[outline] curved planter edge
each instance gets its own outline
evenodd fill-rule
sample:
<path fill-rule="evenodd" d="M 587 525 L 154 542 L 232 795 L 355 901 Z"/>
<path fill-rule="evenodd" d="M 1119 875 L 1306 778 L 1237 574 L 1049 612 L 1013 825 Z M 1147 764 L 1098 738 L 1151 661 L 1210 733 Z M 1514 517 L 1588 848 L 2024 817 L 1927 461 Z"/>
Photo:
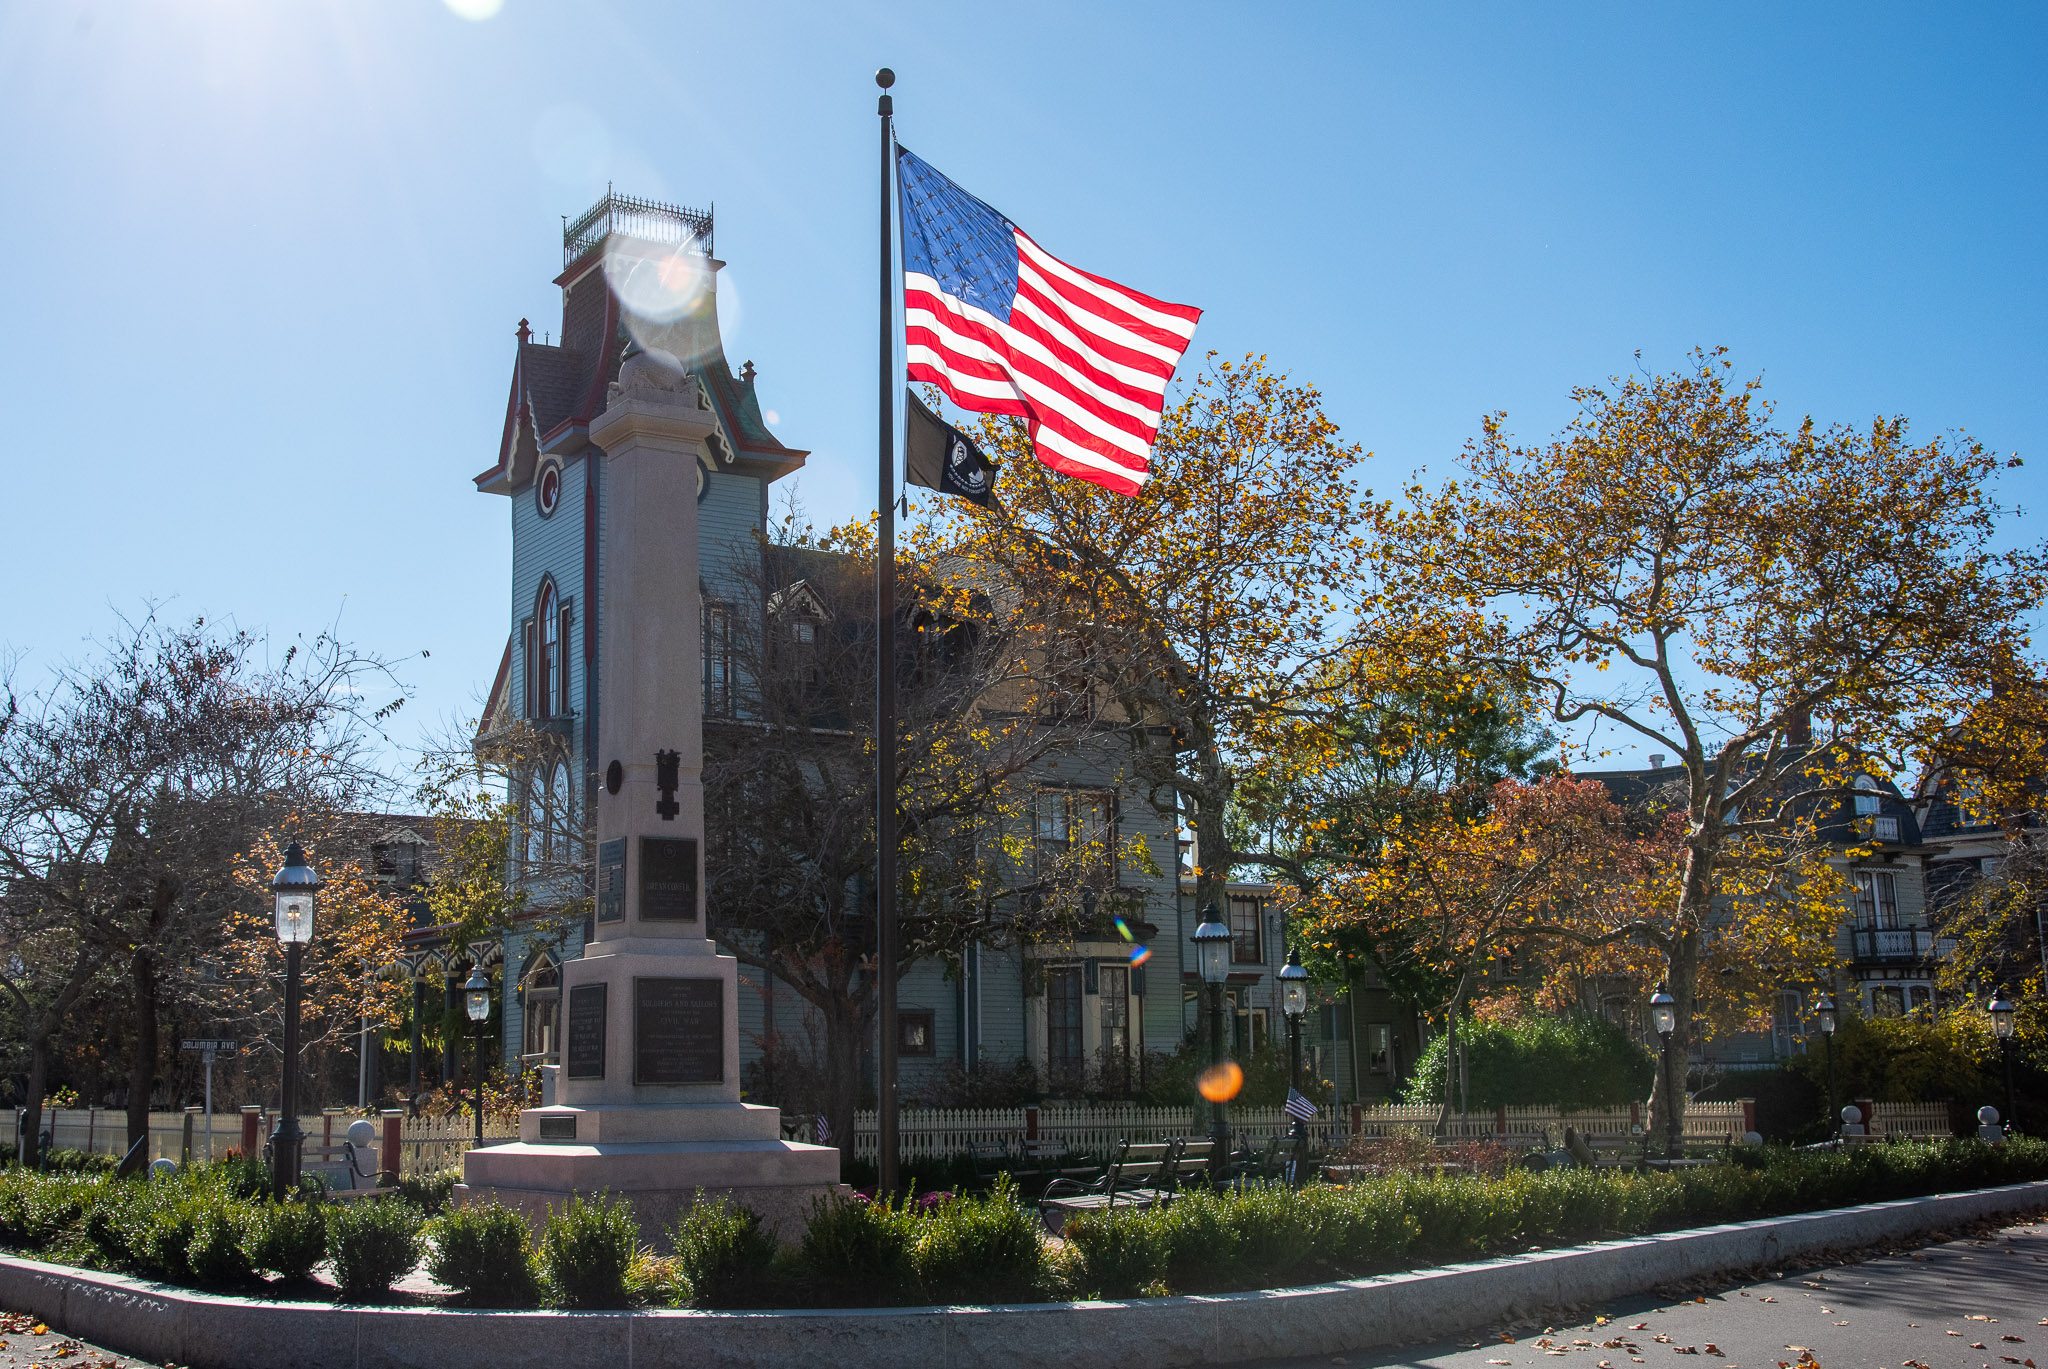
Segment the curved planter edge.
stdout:
<path fill-rule="evenodd" d="M 2048 1180 L 1582 1245 L 1377 1277 L 1286 1289 L 1143 1300 L 976 1307 L 707 1312 L 497 1312 L 288 1303 L 214 1295 L 13 1257 L 0 1257 L 0 1307 L 32 1314 L 63 1332 L 138 1358 L 215 1369 L 502 1369 L 570 1362 L 636 1369 L 693 1362 L 766 1369 L 831 1369 L 869 1365 L 908 1369 L 1013 1369 L 1062 1362 L 1109 1362 L 1121 1369 L 1152 1369 L 1353 1351 L 1431 1340 L 1526 1313 L 1599 1302 L 1671 1282 L 1988 1218 L 2048 1209 Z"/>

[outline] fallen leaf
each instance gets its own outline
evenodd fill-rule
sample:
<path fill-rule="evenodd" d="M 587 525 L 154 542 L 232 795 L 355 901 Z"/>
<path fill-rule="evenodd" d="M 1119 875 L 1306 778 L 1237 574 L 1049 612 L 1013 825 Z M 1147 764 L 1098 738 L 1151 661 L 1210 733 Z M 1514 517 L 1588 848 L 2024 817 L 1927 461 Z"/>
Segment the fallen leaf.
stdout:
<path fill-rule="evenodd" d="M 1760 1300 L 1766 1303 L 1774 1303 L 1778 1300 L 1773 1296 L 1767 1296 Z"/>
<path fill-rule="evenodd" d="M 1648 1329 L 1648 1322 L 1639 1322 L 1631 1325 L 1628 1329 L 1633 1330 L 1639 1330 Z M 2041 1324 L 2048 1325 L 2048 1321 L 2045 1321 Z"/>
<path fill-rule="evenodd" d="M 2023 1338 L 2012 1334 L 2001 1334 L 2001 1341 L 2008 1342 L 2023 1343 Z"/>
<path fill-rule="evenodd" d="M 1968 1348 L 1979 1349 L 1983 1349 L 1988 1348 L 1984 1342 L 1971 1342 Z"/>
<path fill-rule="evenodd" d="M 1712 1343 L 1708 1343 L 1704 1348 L 1704 1353 L 1717 1357 L 1721 1356 L 1723 1352 L 1718 1346 Z"/>
<path fill-rule="evenodd" d="M 1659 1333 L 1652 1338 L 1656 1343 L 1671 1343 L 1672 1338 L 1665 1334 Z"/>
<path fill-rule="evenodd" d="M 1982 1314 L 1965 1314 L 1965 1319 L 1984 1321 L 1988 1322 L 1996 1320 Z"/>
<path fill-rule="evenodd" d="M 1485 1362 L 1490 1365 L 1511 1365 L 1513 1361 L 1502 1359 L 1490 1359 Z"/>

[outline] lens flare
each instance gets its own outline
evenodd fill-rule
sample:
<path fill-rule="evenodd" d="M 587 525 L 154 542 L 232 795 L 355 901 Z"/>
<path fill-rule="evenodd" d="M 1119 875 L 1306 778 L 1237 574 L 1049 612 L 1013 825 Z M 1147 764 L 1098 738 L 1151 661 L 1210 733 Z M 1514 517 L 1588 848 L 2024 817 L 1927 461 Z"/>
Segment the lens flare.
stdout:
<path fill-rule="evenodd" d="M 609 285 L 625 309 L 640 320 L 658 324 L 675 323 L 697 311 L 710 292 L 710 262 L 695 242 L 668 244 L 615 233 L 606 239 L 604 268 Z"/>
<path fill-rule="evenodd" d="M 461 18 L 475 22 L 480 22 L 494 17 L 501 10 L 503 0 L 445 0 L 448 9 Z"/>
<path fill-rule="evenodd" d="M 1202 1071 L 1197 1081 L 1198 1091 L 1204 1099 L 1213 1103 L 1227 1102 L 1236 1097 L 1242 1088 L 1244 1077 L 1242 1069 L 1234 1062 L 1226 1061 Z"/>
<path fill-rule="evenodd" d="M 1133 947 L 1130 956 L 1130 965 L 1134 967 L 1145 963 L 1152 957 L 1152 951 L 1148 946 L 1138 945 Z"/>
<path fill-rule="evenodd" d="M 1113 922 L 1120 935 L 1127 941 L 1134 941 L 1135 939 L 1129 926 L 1121 916 L 1113 916 Z"/>

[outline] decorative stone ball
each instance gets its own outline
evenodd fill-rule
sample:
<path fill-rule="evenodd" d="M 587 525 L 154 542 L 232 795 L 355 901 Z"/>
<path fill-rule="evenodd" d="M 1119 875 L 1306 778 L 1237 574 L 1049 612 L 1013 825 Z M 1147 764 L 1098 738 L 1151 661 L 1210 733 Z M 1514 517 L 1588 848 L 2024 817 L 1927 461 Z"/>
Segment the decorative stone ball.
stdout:
<path fill-rule="evenodd" d="M 179 1165 L 174 1161 L 166 1157 L 153 1161 L 149 1168 L 149 1173 L 152 1178 L 167 1178 L 176 1174 Z"/>
<path fill-rule="evenodd" d="M 1985 1105 L 1978 1110 L 1977 1117 L 1980 1124 L 1987 1126 L 1996 1126 L 2000 1120 L 2000 1112 L 1995 1106 Z"/>
<path fill-rule="evenodd" d="M 346 1132 L 347 1140 L 359 1151 L 375 1146 L 376 1136 L 374 1124 L 366 1119 L 358 1119 L 350 1124 Z"/>

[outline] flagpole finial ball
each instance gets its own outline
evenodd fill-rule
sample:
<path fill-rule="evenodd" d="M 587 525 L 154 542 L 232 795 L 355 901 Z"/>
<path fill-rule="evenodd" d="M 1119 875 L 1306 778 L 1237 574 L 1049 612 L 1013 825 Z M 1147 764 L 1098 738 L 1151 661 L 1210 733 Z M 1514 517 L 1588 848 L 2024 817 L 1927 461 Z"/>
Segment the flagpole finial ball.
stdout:
<path fill-rule="evenodd" d="M 895 81 L 895 73 L 890 69 L 885 67 L 878 70 L 875 75 L 875 79 L 877 86 L 885 90 L 892 87 Z"/>

